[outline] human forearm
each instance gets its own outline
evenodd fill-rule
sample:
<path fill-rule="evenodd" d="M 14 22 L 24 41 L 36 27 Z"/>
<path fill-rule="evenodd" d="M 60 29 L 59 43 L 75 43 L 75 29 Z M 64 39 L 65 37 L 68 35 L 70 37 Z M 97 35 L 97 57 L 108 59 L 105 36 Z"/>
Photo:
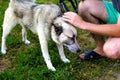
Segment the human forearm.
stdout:
<path fill-rule="evenodd" d="M 109 36 L 116 37 L 120 37 L 120 17 L 117 24 L 95 24 L 87 22 L 83 20 L 82 19 L 80 16 L 75 13 L 71 12 L 68 12 L 63 15 L 64 20 L 79 28 L 90 32 L 96 34 Z"/>
<path fill-rule="evenodd" d="M 81 24 L 79 24 L 78 28 L 88 31 L 95 34 L 103 35 L 116 37 L 120 37 L 120 26 L 117 24 L 100 24 L 102 25 L 98 24 L 94 24 L 83 21 Z"/>

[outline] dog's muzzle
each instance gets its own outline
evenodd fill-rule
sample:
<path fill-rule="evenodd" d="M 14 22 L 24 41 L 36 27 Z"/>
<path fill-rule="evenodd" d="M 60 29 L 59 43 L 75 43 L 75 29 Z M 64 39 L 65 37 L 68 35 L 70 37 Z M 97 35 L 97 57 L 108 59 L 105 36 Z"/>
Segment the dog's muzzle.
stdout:
<path fill-rule="evenodd" d="M 82 50 L 78 49 L 77 52 L 78 53 Z"/>
<path fill-rule="evenodd" d="M 75 53 L 79 53 L 81 51 L 79 45 L 77 44 L 72 44 L 70 45 L 64 44 L 71 52 Z"/>

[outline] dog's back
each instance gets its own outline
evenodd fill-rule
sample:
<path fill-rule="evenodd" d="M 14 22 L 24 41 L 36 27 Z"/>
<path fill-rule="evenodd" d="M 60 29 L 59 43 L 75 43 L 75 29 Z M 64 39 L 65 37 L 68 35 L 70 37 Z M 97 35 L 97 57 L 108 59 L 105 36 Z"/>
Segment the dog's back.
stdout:
<path fill-rule="evenodd" d="M 38 12 L 42 14 L 42 17 L 46 16 L 44 17 L 48 16 L 49 18 L 51 15 L 54 16 L 52 15 L 57 16 L 61 14 L 60 8 L 56 5 L 54 4 L 37 4 L 32 2 L 35 0 L 11 0 L 9 6 L 9 7 L 13 9 L 16 16 L 20 18 L 24 16 L 25 14 L 26 16 L 28 12 L 28 15 L 30 12 L 33 16 L 35 12 L 36 13 L 37 12 L 38 14 Z"/>
<path fill-rule="evenodd" d="M 61 13 L 60 9 L 57 5 L 53 4 L 37 4 L 30 1 L 32 0 L 11 0 L 10 5 L 9 3 L 9 8 L 11 8 L 13 13 L 16 17 L 18 20 L 19 18 L 18 23 L 19 23 L 23 25 L 29 27 L 27 28 L 31 28 L 32 31 L 35 32 L 31 27 L 33 27 L 33 25 L 44 23 L 44 24 L 42 25 L 47 24 L 46 26 L 50 26 L 54 18 L 55 18 L 60 15 L 61 15 Z"/>

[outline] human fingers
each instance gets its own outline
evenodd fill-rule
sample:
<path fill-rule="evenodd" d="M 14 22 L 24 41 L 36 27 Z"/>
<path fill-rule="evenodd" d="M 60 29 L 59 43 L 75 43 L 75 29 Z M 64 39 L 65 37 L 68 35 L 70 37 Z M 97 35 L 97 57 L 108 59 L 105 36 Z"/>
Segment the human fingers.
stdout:
<path fill-rule="evenodd" d="M 70 19 L 71 21 L 70 17 L 64 15 L 63 18 L 64 21 L 66 21 L 70 23 Z"/>

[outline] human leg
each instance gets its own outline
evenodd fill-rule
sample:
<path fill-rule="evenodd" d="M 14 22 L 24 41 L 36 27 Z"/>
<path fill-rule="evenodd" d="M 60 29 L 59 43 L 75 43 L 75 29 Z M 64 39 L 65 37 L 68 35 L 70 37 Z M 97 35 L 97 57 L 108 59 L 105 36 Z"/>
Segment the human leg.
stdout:
<path fill-rule="evenodd" d="M 97 24 L 100 24 L 102 20 L 103 23 L 105 23 L 107 22 L 107 17 L 108 19 L 107 14 L 107 13 L 103 3 L 102 0 L 91 1 L 89 0 L 84 0 L 83 2 L 82 0 L 79 6 L 79 9 L 81 17 L 86 21 Z M 103 56 L 104 56 L 103 47 L 105 41 L 104 40 L 103 36 L 96 34 L 92 34 L 93 37 L 95 41 L 97 46 L 96 47 L 94 50 L 94 51 Z M 85 54 L 81 54 L 80 57 L 80 58 L 84 58 Z"/>
<path fill-rule="evenodd" d="M 105 56 L 113 59 L 120 59 L 120 38 L 109 38 L 105 43 L 103 47 L 103 50 L 105 54 Z"/>

